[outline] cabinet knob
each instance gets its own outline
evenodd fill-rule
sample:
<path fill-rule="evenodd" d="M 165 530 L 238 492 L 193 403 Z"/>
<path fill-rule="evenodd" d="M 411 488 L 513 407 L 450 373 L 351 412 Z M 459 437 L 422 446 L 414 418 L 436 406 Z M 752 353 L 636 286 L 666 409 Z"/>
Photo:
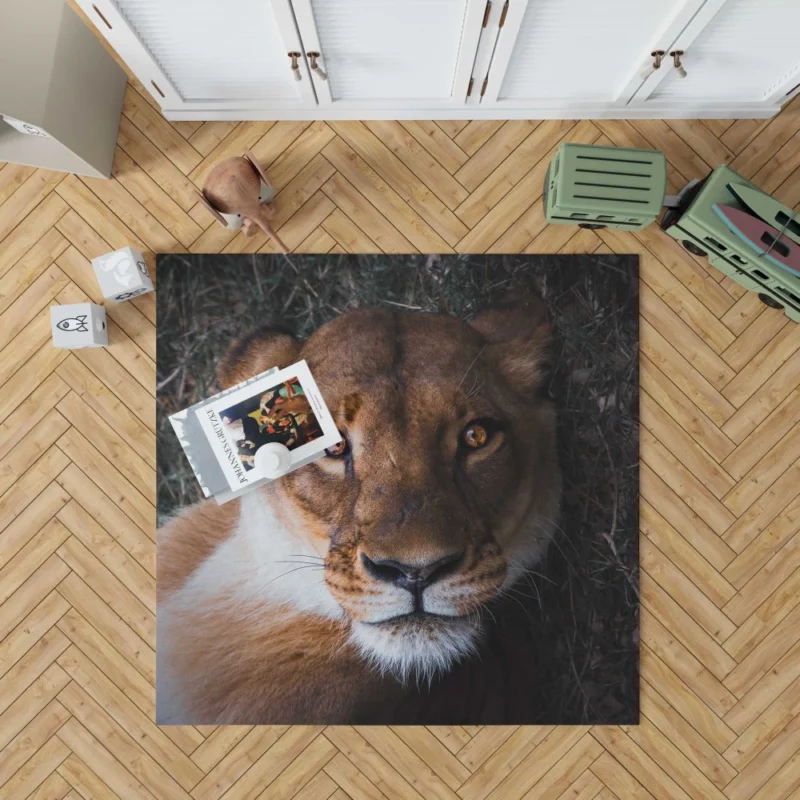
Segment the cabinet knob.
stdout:
<path fill-rule="evenodd" d="M 295 81 L 300 81 L 302 78 L 298 62 L 298 60 L 301 56 L 301 52 L 292 51 L 287 54 L 291 60 L 291 68 L 293 75 Z"/>
<path fill-rule="evenodd" d="M 327 79 L 327 74 L 317 63 L 317 59 L 321 57 L 321 53 L 314 51 L 310 51 L 306 54 L 309 59 L 311 71 L 318 75 L 321 80 L 326 81 Z"/>
<path fill-rule="evenodd" d="M 670 51 L 670 55 L 673 59 L 674 67 L 676 69 L 678 77 L 682 79 L 687 77 L 687 73 L 681 62 L 681 58 L 684 54 L 683 50 Z"/>
<path fill-rule="evenodd" d="M 641 79 L 645 80 L 657 70 L 661 67 L 663 57 L 665 56 L 665 51 L 657 50 L 650 53 L 653 60 L 652 64 L 647 66 L 640 74 Z"/>

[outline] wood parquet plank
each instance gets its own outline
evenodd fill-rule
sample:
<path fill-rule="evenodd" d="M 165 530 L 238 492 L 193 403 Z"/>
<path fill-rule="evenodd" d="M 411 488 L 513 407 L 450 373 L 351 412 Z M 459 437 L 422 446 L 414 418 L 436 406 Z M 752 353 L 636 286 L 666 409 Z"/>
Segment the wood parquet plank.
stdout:
<path fill-rule="evenodd" d="M 635 234 L 547 226 L 540 204 L 542 179 L 553 150 L 562 140 L 662 147 L 668 158 L 671 191 L 723 161 L 793 205 L 800 201 L 797 99 L 773 120 L 588 121 L 218 122 L 172 124 L 164 120 L 146 90 L 132 81 L 126 94 L 112 181 L 98 181 L 12 165 L 0 169 L 0 797 L 267 799 L 421 798 L 425 800 L 628 800 L 632 798 L 780 799 L 800 796 L 800 330 L 653 228 Z M 89 259 L 124 243 L 153 251 L 274 252 L 265 236 L 245 237 L 223 230 L 197 202 L 196 190 L 216 161 L 246 147 L 266 165 L 278 191 L 276 229 L 296 252 L 627 252 L 641 255 L 642 497 L 641 725 L 621 728 L 478 727 L 422 728 L 157 727 L 153 722 L 155 665 L 154 310 L 153 296 L 109 307 L 110 348 L 69 353 L 49 346 L 48 304 L 100 300 Z"/>
<path fill-rule="evenodd" d="M 4 202 L 12 194 L 34 173 L 36 168 L 30 166 L 14 164 L 6 164 L 0 170 L 0 203 Z"/>

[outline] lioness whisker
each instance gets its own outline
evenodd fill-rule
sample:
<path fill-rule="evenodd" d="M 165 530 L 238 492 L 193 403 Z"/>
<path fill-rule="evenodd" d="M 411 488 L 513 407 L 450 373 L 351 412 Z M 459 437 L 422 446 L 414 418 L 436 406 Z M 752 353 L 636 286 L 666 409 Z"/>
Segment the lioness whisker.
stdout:
<path fill-rule="evenodd" d="M 295 560 L 308 559 L 302 562 L 305 564 L 316 564 L 321 563 L 326 559 L 322 558 L 318 559 L 307 556 L 306 556 L 299 553 L 295 554 L 289 554 L 288 558 L 297 559 Z"/>
<path fill-rule="evenodd" d="M 556 531 L 562 534 L 564 539 L 577 554 L 579 552 L 576 546 L 570 539 L 566 532 L 556 520 L 543 515 L 542 515 L 538 523 L 539 529 L 553 540 L 552 534 L 541 524 L 546 523 L 552 527 L 554 531 Z"/>
<path fill-rule="evenodd" d="M 543 574 L 536 571 L 528 568 L 518 567 L 520 571 L 527 575 L 533 575 L 542 579 L 553 585 L 557 585 L 554 581 Z"/>
<path fill-rule="evenodd" d="M 536 597 L 540 610 L 543 610 L 543 606 L 541 596 L 538 587 L 535 582 L 531 580 L 530 583 L 536 593 Z"/>
<path fill-rule="evenodd" d="M 541 532 L 552 542 L 566 562 L 573 570 L 578 571 L 577 567 L 574 564 L 568 557 L 556 539 L 544 526 L 540 526 Z M 573 544 L 573 549 L 576 549 Z"/>
<path fill-rule="evenodd" d="M 498 624 L 497 618 L 492 611 L 488 606 L 478 607 L 478 615 L 480 620 L 480 612 L 484 610 L 489 614 L 496 625 Z"/>
<path fill-rule="evenodd" d="M 487 345 L 484 344 L 469 366 L 467 370 L 458 385 L 456 390 L 460 389 L 470 371 L 480 357 L 484 351 Z"/>
<path fill-rule="evenodd" d="M 288 575 L 303 569 L 314 569 L 316 568 L 308 564 L 303 566 L 297 567 L 281 574 L 264 584 L 265 587 L 269 585 L 280 578 L 285 577 Z"/>
<path fill-rule="evenodd" d="M 510 592 L 509 588 L 501 589 L 498 594 L 503 597 L 507 597 L 508 599 L 512 600 L 518 604 L 523 610 L 527 615 L 528 610 L 524 604 L 518 598 L 513 596 Z"/>
<path fill-rule="evenodd" d="M 542 606 L 541 599 L 538 589 L 534 583 L 533 587 L 537 594 L 531 594 L 524 592 L 519 589 L 515 587 L 508 587 L 506 591 L 515 593 L 523 597 L 530 599 L 537 599 L 540 607 Z"/>

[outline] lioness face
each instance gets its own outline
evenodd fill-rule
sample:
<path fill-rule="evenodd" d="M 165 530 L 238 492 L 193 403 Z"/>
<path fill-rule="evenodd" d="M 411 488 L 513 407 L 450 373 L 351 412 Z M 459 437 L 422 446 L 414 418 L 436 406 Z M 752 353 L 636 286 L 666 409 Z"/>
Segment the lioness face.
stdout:
<path fill-rule="evenodd" d="M 542 556 L 559 503 L 560 474 L 555 453 L 553 408 L 539 390 L 547 327 L 539 304 L 530 300 L 485 313 L 471 325 L 446 315 L 397 313 L 382 309 L 354 311 L 325 324 L 302 345 L 279 333 L 242 341 L 229 364 L 229 384 L 242 379 L 241 368 L 260 353 L 265 365 L 278 356 L 285 364 L 305 358 L 343 437 L 343 444 L 329 451 L 330 455 L 282 478 L 273 490 L 300 515 L 315 550 L 324 557 L 324 582 L 351 622 L 352 638 L 368 659 L 402 678 L 445 670 L 473 649 L 482 629 L 482 607 Z"/>

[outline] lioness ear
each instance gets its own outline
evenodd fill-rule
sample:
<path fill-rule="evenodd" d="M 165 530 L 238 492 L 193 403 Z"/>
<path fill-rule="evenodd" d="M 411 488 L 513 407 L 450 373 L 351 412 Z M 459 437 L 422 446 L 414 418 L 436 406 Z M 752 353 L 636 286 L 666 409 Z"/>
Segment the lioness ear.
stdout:
<path fill-rule="evenodd" d="M 287 329 L 276 325 L 262 327 L 234 342 L 218 366 L 218 376 L 222 388 L 226 389 L 273 367 L 283 368 L 297 360 L 302 343 Z"/>
<path fill-rule="evenodd" d="M 505 299 L 480 313 L 471 323 L 473 328 L 480 332 L 486 341 L 486 354 L 491 357 L 513 386 L 524 392 L 534 391 L 541 383 L 547 362 L 550 339 L 550 325 L 546 307 L 542 299 L 534 295 L 524 295 Z"/>

